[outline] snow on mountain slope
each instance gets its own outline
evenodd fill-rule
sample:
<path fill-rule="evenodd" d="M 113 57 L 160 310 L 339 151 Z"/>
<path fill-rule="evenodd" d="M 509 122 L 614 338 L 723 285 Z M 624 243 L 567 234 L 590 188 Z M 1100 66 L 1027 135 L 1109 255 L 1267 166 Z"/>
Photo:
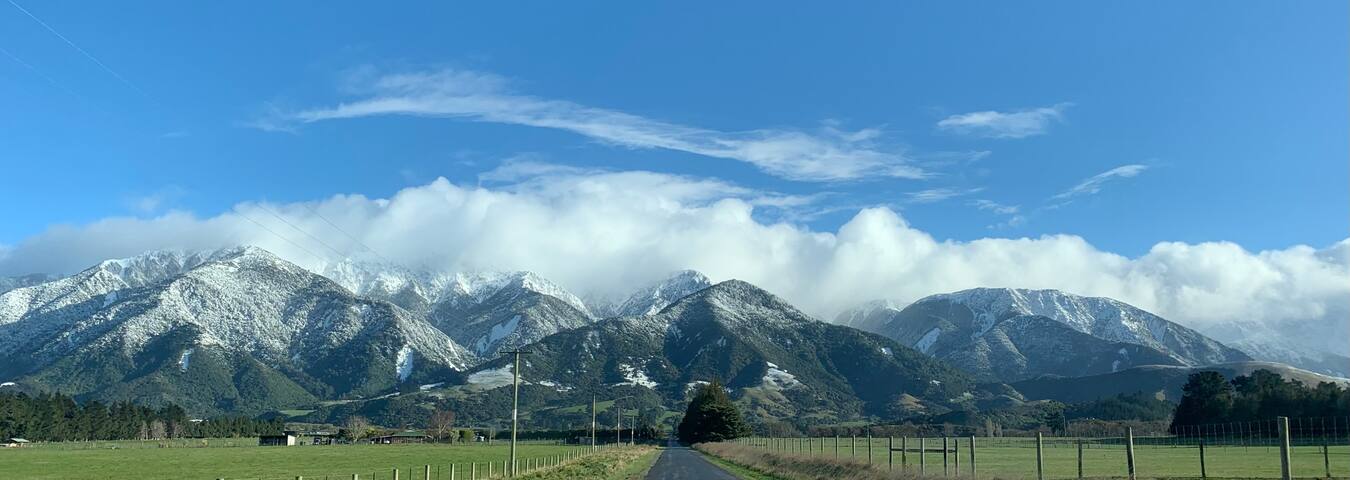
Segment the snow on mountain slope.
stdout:
<path fill-rule="evenodd" d="M 653 315 L 615 317 L 551 335 L 531 345 L 530 368 L 521 374 L 528 381 L 579 391 L 613 388 L 630 388 L 653 392 L 674 403 L 686 401 L 689 386 L 721 377 L 738 402 L 745 402 L 750 416 L 763 419 L 815 415 L 841 420 L 862 415 L 898 415 L 902 412 L 888 410 L 902 397 L 913 397 L 908 414 L 944 412 L 974 388 L 970 378 L 946 365 L 884 337 L 818 321 L 774 295 L 745 282 L 732 280 L 716 284 L 681 298 Z M 468 383 L 509 364 L 510 358 L 491 359 L 471 370 Z"/>
<path fill-rule="evenodd" d="M 665 279 L 642 288 L 632 293 L 621 303 L 616 306 L 613 313 L 614 316 L 633 316 L 654 315 L 670 304 L 684 297 L 706 288 L 712 285 L 709 279 L 701 273 L 691 270 L 683 270 Z"/>
<path fill-rule="evenodd" d="M 1145 362 L 1193 366 L 1247 360 L 1247 355 L 1192 330 L 1127 304 L 1107 298 L 1078 296 L 1058 291 L 997 288 L 979 288 L 926 297 L 898 311 L 883 303 L 874 303 L 851 311 L 842 319 L 858 322 L 907 345 L 916 347 L 934 356 L 959 360 L 963 367 L 975 373 L 1008 381 L 1049 373 L 1063 375 L 1086 368 L 1082 374 L 1097 373 L 1106 368 L 1125 368 Z M 1116 343 L 1146 347 L 1134 355 L 1113 358 L 1120 347 Z M 1019 321 L 1017 328 L 996 331 L 999 326 L 1013 320 Z M 1022 320 L 1033 318 L 1050 319 L 1068 329 L 1062 329 L 1040 321 Z M 1072 352 L 1075 357 L 1066 364 L 1063 358 L 1047 358 Z M 1037 344 L 1050 345 L 1054 348 L 1035 348 Z"/>
<path fill-rule="evenodd" d="M 1278 341 L 1274 335 L 1257 335 L 1253 334 L 1229 344 L 1248 354 L 1256 360 L 1283 363 L 1308 371 L 1333 377 L 1350 378 L 1350 357 L 1315 350 L 1285 342 Z"/>
<path fill-rule="evenodd" d="M 322 267 L 317 271 L 358 295 L 390 301 L 410 311 L 423 313 L 435 304 L 446 303 L 455 307 L 465 308 L 478 304 L 506 285 L 515 277 L 526 272 L 439 272 L 380 262 L 368 262 L 345 259 Z"/>
<path fill-rule="evenodd" d="M 880 329 L 896 314 L 903 310 L 903 305 L 890 300 L 874 300 L 841 312 L 836 316 L 834 323 L 880 334 Z"/>
<path fill-rule="evenodd" d="M 18 346 L 27 344 L 42 334 L 57 331 L 112 305 L 119 299 L 119 292 L 155 284 L 182 273 L 210 259 L 216 252 L 151 251 L 138 256 L 104 261 L 74 275 L 48 282 L 11 290 L 0 294 L 0 356 L 8 355 Z M 12 326 L 23 320 L 24 325 Z"/>
<path fill-rule="evenodd" d="M 475 354 L 486 358 L 493 356 L 499 352 L 528 344 L 560 331 L 582 327 L 595 321 L 576 297 L 532 273 L 512 274 L 509 281 L 486 299 L 466 308 L 446 303 L 437 306 L 429 315 L 431 322 L 461 344 L 473 346 Z"/>
<path fill-rule="evenodd" d="M 0 326 L 0 356 L 25 359 L 1 370 L 10 375 L 37 370 L 72 355 L 118 355 L 135 358 L 168 334 L 187 335 L 189 347 L 204 346 L 226 353 L 248 355 L 270 365 L 286 365 L 309 372 L 309 376 L 322 380 L 335 368 L 333 362 L 351 365 L 369 365 L 377 371 L 388 365 L 388 383 L 409 378 L 414 368 L 435 367 L 463 369 L 475 362 L 472 355 L 425 321 L 385 302 L 356 297 L 335 283 L 255 247 L 242 247 L 214 252 L 206 262 L 159 283 L 141 288 L 125 288 L 128 284 L 145 283 L 150 276 L 116 276 L 106 268 L 107 263 L 49 287 L 42 293 L 60 292 L 56 299 L 97 297 L 100 291 L 115 293 L 119 297 L 105 307 L 102 301 L 85 301 L 77 311 L 49 308 L 54 302 L 43 303 L 44 309 L 29 309 L 29 313 Z M 94 363 L 118 364 L 101 360 Z"/>
<path fill-rule="evenodd" d="M 997 288 L 981 288 L 931 296 L 916 302 L 949 302 L 966 306 L 975 316 L 978 335 L 987 331 L 998 321 L 1019 315 L 1039 315 L 1057 320 L 1080 332 L 1104 339 L 1153 347 L 1175 355 L 1192 365 L 1214 364 L 1248 359 L 1244 354 L 1202 335 L 1195 331 L 1123 302 L 1103 297 L 1085 297 L 1054 290 L 1040 290 Z"/>
<path fill-rule="evenodd" d="M 44 274 L 32 274 L 23 276 L 9 277 L 0 277 L 0 294 L 19 288 L 27 287 L 49 282 L 62 278 L 58 275 Z"/>

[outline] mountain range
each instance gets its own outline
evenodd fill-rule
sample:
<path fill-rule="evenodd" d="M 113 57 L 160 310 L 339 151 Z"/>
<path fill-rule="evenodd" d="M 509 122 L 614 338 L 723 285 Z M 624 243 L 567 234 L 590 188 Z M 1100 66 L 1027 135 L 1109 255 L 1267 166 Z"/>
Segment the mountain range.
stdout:
<path fill-rule="evenodd" d="M 882 334 L 967 370 L 983 380 L 1010 382 L 1046 375 L 1079 376 L 1107 373 L 1139 365 L 1197 366 L 1249 360 L 1249 356 L 1190 329 L 1124 303 L 1108 298 L 1078 296 L 1055 290 L 1035 290 L 1004 288 L 980 288 L 926 297 L 901 309 L 887 302 L 872 302 L 862 307 L 841 313 L 837 321 Z"/>
<path fill-rule="evenodd" d="M 414 412 L 431 402 L 458 401 L 485 418 L 499 412 L 512 371 L 502 352 L 528 349 L 522 374 L 531 407 L 569 419 L 591 394 L 625 392 L 660 410 L 676 410 L 693 386 L 720 377 L 752 419 L 826 423 L 863 418 L 898 418 L 929 415 L 1024 399 L 1020 386 L 1040 392 L 1035 381 L 1058 382 L 1132 372 L 1168 372 L 1251 360 L 1247 354 L 1151 313 L 1111 299 L 1077 296 L 1052 290 L 980 289 L 931 296 L 907 306 L 885 301 L 871 302 L 840 314 L 834 323 L 820 322 L 770 293 L 741 280 L 715 283 L 696 271 L 682 271 L 618 297 L 580 297 L 532 272 L 435 272 L 382 263 L 344 260 L 309 271 L 253 246 L 201 252 L 158 251 L 101 263 L 70 276 L 33 275 L 0 282 L 0 389 L 63 391 L 83 399 L 181 405 L 198 416 L 228 413 L 256 414 L 285 409 L 312 410 L 309 420 L 334 421 L 351 412 Z"/>

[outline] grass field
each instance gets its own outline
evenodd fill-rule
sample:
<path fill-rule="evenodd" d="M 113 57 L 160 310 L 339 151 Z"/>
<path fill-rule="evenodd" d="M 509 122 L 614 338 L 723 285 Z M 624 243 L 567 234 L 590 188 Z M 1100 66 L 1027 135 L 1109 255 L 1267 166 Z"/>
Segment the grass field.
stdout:
<path fill-rule="evenodd" d="M 488 445 L 437 445 L 433 444 L 260 447 L 248 439 L 218 439 L 208 441 L 208 447 L 186 447 L 180 442 L 161 449 L 152 442 L 98 442 L 94 448 L 84 443 L 37 445 L 30 447 L 0 450 L 0 479 L 62 479 L 83 480 L 106 479 L 164 480 L 173 479 L 275 479 L 294 480 L 298 475 L 308 479 L 350 479 L 353 473 L 359 473 L 362 479 L 391 479 L 394 467 L 401 470 L 400 480 L 423 480 L 423 465 L 433 465 L 433 479 L 448 479 L 450 463 L 460 465 L 458 479 L 468 479 L 468 462 L 478 462 L 479 478 L 486 478 L 487 462 L 494 462 L 493 473 L 500 475 L 503 461 L 510 457 L 507 443 Z M 522 444 L 517 448 L 522 467 L 524 460 L 581 451 L 581 447 L 550 444 Z"/>
<path fill-rule="evenodd" d="M 1212 478 L 1280 478 L 1279 447 L 1273 446 L 1209 446 L 1205 447 L 1206 475 Z M 979 477 L 1018 478 L 1036 478 L 1036 452 L 1033 441 L 1025 439 L 993 439 L 977 438 L 976 466 Z M 1136 472 L 1140 478 L 1185 477 L 1200 477 L 1199 449 L 1195 446 L 1135 445 Z M 1125 447 L 1118 445 L 1091 445 L 1084 449 L 1083 469 L 1086 477 L 1123 477 L 1127 475 Z M 1046 442 L 1043 452 L 1046 478 L 1077 478 L 1077 448 L 1073 442 Z M 1294 446 L 1291 453 L 1293 475 L 1302 478 L 1326 478 L 1321 446 Z M 1350 445 L 1343 444 L 1329 446 L 1327 459 L 1332 478 L 1350 478 Z M 931 476 L 943 476 L 942 439 L 926 440 L 925 472 Z M 868 453 L 866 439 L 859 438 L 852 449 L 849 438 L 840 440 L 839 457 L 843 459 L 854 458 L 866 462 Z M 917 440 L 909 439 L 909 453 L 894 452 L 893 463 L 899 469 L 902 462 L 917 472 L 920 460 Z M 872 441 L 872 463 L 884 466 L 888 462 L 886 438 L 877 438 Z M 970 469 L 968 439 L 962 439 L 959 448 L 960 476 L 968 476 Z M 811 455 L 835 456 L 833 438 L 826 438 L 823 451 L 818 440 L 812 439 Z M 947 460 L 951 472 L 956 475 L 957 454 L 949 454 Z M 795 442 L 790 442 L 790 450 L 797 450 Z M 898 437 L 894 448 L 902 447 Z M 805 444 L 801 454 L 807 454 Z"/>

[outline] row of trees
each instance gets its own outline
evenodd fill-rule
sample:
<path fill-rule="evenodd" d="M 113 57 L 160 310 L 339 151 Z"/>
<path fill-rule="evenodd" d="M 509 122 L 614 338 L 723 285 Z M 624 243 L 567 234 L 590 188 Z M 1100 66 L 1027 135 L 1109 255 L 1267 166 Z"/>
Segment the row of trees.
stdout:
<path fill-rule="evenodd" d="M 454 427 L 456 416 L 453 411 L 444 408 L 433 411 L 426 421 L 427 430 L 424 432 L 438 442 L 473 442 L 478 434 L 473 429 L 458 429 Z M 365 417 L 358 415 L 353 415 L 346 418 L 338 433 L 340 437 L 350 440 L 359 440 L 397 432 L 397 430 L 382 428 L 374 425 Z"/>
<path fill-rule="evenodd" d="M 1175 433 L 1181 426 L 1270 420 L 1278 416 L 1295 417 L 1337 417 L 1350 416 L 1350 392 L 1335 383 L 1323 382 L 1312 388 L 1297 380 L 1287 380 L 1277 373 L 1262 369 L 1245 376 L 1237 376 L 1230 381 L 1217 372 L 1208 371 L 1191 374 L 1183 389 L 1183 396 L 1173 415 L 1172 428 Z"/>
<path fill-rule="evenodd" d="M 14 437 L 37 441 L 134 440 L 192 437 L 233 437 L 280 433 L 285 427 L 280 420 L 265 421 L 242 417 L 229 417 L 198 421 L 190 420 L 183 409 L 175 405 L 153 408 L 122 402 L 106 405 L 96 401 L 80 404 L 68 395 L 43 393 L 31 396 L 23 393 L 9 394 L 0 394 L 0 439 Z"/>

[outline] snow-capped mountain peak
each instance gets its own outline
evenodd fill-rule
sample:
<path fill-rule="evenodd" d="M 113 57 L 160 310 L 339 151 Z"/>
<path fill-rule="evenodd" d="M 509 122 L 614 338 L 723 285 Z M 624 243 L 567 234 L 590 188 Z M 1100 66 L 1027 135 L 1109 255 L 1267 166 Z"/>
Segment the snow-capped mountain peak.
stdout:
<path fill-rule="evenodd" d="M 919 300 L 916 304 L 932 301 L 948 301 L 966 306 L 977 318 L 977 330 L 974 335 L 982 335 L 1001 320 L 1021 315 L 1037 315 L 1055 319 L 1078 331 L 1110 340 L 1160 347 L 1172 340 L 1167 337 L 1173 333 L 1174 327 L 1189 330 L 1134 306 L 1107 297 L 1086 297 L 1050 289 L 976 288 L 952 293 L 935 295 Z"/>
<path fill-rule="evenodd" d="M 711 286 L 711 281 L 702 273 L 692 270 L 682 270 L 658 282 L 651 284 L 632 293 L 620 304 L 614 308 L 613 314 L 617 316 L 639 316 L 656 314 L 670 304 L 682 298 Z"/>
<path fill-rule="evenodd" d="M 925 297 L 897 312 L 883 308 L 857 309 L 874 314 L 864 320 L 877 332 L 936 356 L 947 359 L 976 372 L 1014 380 L 1043 373 L 1072 374 L 1083 368 L 1096 369 L 1138 364 L 1206 365 L 1251 359 L 1247 355 L 1190 329 L 1128 304 L 1109 298 L 1080 296 L 1059 291 L 1006 288 L 977 288 Z"/>
<path fill-rule="evenodd" d="M 532 272 L 525 271 L 512 274 L 511 280 L 505 288 L 517 288 L 521 290 L 528 291 L 550 296 L 563 301 L 590 317 L 591 315 L 587 306 L 576 296 L 560 286 Z"/>
<path fill-rule="evenodd" d="M 858 306 L 839 313 L 835 318 L 834 323 L 873 332 L 879 332 L 880 328 L 893 316 L 903 310 L 903 305 L 892 300 L 883 299 L 866 302 Z"/>

